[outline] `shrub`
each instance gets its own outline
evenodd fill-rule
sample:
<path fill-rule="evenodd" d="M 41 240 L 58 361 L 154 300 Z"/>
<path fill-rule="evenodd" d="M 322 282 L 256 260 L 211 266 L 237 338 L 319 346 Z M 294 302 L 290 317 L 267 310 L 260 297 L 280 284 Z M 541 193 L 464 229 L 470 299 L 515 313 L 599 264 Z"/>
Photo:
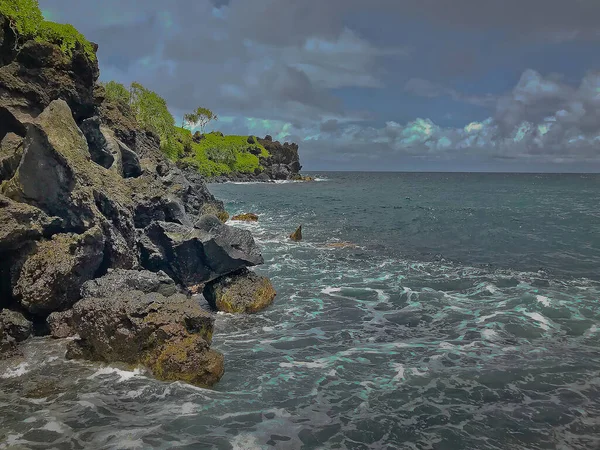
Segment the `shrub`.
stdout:
<path fill-rule="evenodd" d="M 48 42 L 57 45 L 65 55 L 71 56 L 74 50 L 79 47 L 91 61 L 96 61 L 96 56 L 92 44 L 79 32 L 71 24 L 59 24 L 44 20 L 38 4 L 38 0 L 0 0 L 0 14 L 4 15 L 10 19 L 13 27 L 23 40 L 30 39 L 34 39 L 39 42 Z"/>
<path fill-rule="evenodd" d="M 121 105 L 130 105 L 131 96 L 129 90 L 122 84 L 114 81 L 110 81 L 107 83 L 103 83 L 106 92 L 106 96 L 108 99 Z"/>

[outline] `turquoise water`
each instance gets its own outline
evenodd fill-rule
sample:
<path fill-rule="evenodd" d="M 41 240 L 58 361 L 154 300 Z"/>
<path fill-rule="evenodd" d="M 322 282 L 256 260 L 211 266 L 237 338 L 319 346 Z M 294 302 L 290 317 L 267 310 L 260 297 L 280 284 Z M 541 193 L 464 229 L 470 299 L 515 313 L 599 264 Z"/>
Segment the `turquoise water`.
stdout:
<path fill-rule="evenodd" d="M 214 391 L 157 382 L 140 373 L 63 360 L 64 343 L 35 340 L 27 346 L 27 361 L 0 372 L 0 442 L 0 448 L 21 445 L 25 448 L 364 449 L 600 449 L 600 245 L 600 176 L 589 175 L 377 174 L 326 173 L 315 183 L 212 185 L 211 189 L 231 213 L 255 212 L 261 215 L 258 224 L 235 224 L 253 231 L 267 261 L 258 271 L 271 277 L 279 293 L 275 305 L 255 316 L 218 315 L 214 346 L 226 356 L 226 374 Z M 286 238 L 301 223 L 306 240 L 295 244 Z M 331 248 L 334 243 L 349 243 L 345 248 Z"/>

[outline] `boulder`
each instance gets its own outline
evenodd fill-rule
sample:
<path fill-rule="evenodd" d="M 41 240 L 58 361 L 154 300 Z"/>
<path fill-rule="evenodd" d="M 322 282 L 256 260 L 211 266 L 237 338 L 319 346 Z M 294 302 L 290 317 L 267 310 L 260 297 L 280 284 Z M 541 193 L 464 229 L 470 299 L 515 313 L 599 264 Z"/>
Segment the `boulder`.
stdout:
<path fill-rule="evenodd" d="M 13 177 L 21 160 L 23 152 L 23 138 L 14 133 L 10 132 L 0 141 L 0 181 L 7 180 Z"/>
<path fill-rule="evenodd" d="M 163 271 L 183 286 L 191 286 L 205 282 L 238 270 L 244 267 L 262 264 L 264 260 L 250 232 L 225 225 L 216 217 L 208 215 L 200 218 L 193 228 L 187 227 L 173 223 L 155 222 L 145 229 L 139 243 L 140 249 L 140 260 L 143 267 L 154 272 Z"/>
<path fill-rule="evenodd" d="M 117 155 L 113 146 L 110 145 L 101 129 L 101 122 L 99 116 L 94 116 L 94 117 L 86 119 L 81 123 L 80 128 L 84 135 L 87 141 L 90 154 L 92 161 L 108 169 L 114 165 Z"/>
<path fill-rule="evenodd" d="M 64 101 L 59 100 L 51 103 L 33 123 L 28 123 L 22 160 L 13 178 L 3 183 L 0 187 L 1 193 L 16 201 L 31 204 L 43 210 L 46 214 L 64 219 L 66 228 L 84 230 L 100 222 L 98 211 L 95 205 L 95 192 L 98 192 L 125 208 L 131 204 L 131 193 L 120 176 L 92 162 L 85 137 L 74 121 L 70 109 Z"/>
<path fill-rule="evenodd" d="M 300 225 L 296 231 L 290 235 L 290 239 L 297 242 L 302 241 L 303 238 L 302 233 L 302 225 Z"/>
<path fill-rule="evenodd" d="M 38 208 L 22 203 L 17 203 L 0 194 L 0 252 L 18 249 L 30 241 L 37 240 L 60 229 L 61 221 L 55 217 L 50 217 Z"/>
<path fill-rule="evenodd" d="M 58 46 L 45 42 L 39 42 L 35 40 L 27 40 L 17 51 L 7 52 L 0 56 L 4 60 L 0 68 L 0 107 L 6 107 L 14 111 L 26 111 L 35 117 L 53 101 L 60 98 L 66 101 L 78 122 L 95 115 L 96 107 L 94 100 L 94 86 L 99 74 L 97 59 L 92 60 L 85 55 L 84 50 L 76 47 L 71 55 L 66 55 Z M 14 39 L 14 31 L 8 26 L 5 30 L 5 38 Z"/>
<path fill-rule="evenodd" d="M 24 341 L 30 337 L 33 331 L 33 324 L 28 320 L 25 317 L 22 313 L 6 309 L 0 310 L 0 328 L 4 333 L 5 339 L 8 337 L 16 342 L 20 342 Z"/>
<path fill-rule="evenodd" d="M 253 213 L 242 213 L 244 214 L 237 215 L 232 217 L 231 220 L 236 221 L 256 222 L 259 220 L 259 216 Z"/>
<path fill-rule="evenodd" d="M 100 278 L 88 281 L 84 283 L 81 289 L 81 298 L 97 297 L 111 297 L 116 295 L 120 292 L 133 290 L 145 293 L 151 293 L 156 292 L 168 297 L 180 292 L 174 281 L 163 272 L 156 273 L 148 271 L 125 270 L 119 269 L 117 270 L 109 270 L 107 274 Z"/>
<path fill-rule="evenodd" d="M 211 282 L 206 285 L 203 292 L 204 296 L 212 308 L 221 311 L 229 313 L 255 313 L 264 309 L 270 305 L 275 299 L 276 292 L 268 278 L 258 275 L 253 272 L 244 269 L 236 273 L 219 278 Z"/>
<path fill-rule="evenodd" d="M 180 294 L 169 297 L 165 297 L 158 293 L 145 294 L 138 291 L 129 291 L 110 298 L 86 298 L 77 303 L 73 309 L 72 325 L 80 339 L 69 343 L 67 358 L 80 358 L 108 362 L 120 362 L 147 367 L 157 379 L 168 381 L 183 381 L 200 386 L 212 386 L 223 376 L 223 358 L 221 354 L 210 349 L 214 323 L 214 318 L 202 309 L 196 301 Z"/>
<path fill-rule="evenodd" d="M 46 320 L 46 323 L 51 337 L 58 339 L 62 339 L 74 336 L 76 334 L 74 330 L 72 321 L 73 315 L 73 310 L 66 310 L 68 311 L 56 312 L 49 315 Z"/>
<path fill-rule="evenodd" d="M 48 314 L 54 311 L 68 309 L 80 298 L 80 289 L 83 283 L 93 278 L 103 260 L 103 253 L 105 240 L 100 227 L 95 227 L 82 234 L 57 234 L 50 240 L 40 242 L 35 244 L 16 275 L 16 279 L 12 285 L 12 294 L 26 310 L 33 314 L 40 315 Z"/>
<path fill-rule="evenodd" d="M 120 141 L 117 141 L 119 147 L 122 164 L 122 174 L 124 178 L 130 178 L 139 177 L 143 172 L 138 155 L 133 151 L 127 147 L 127 145 Z"/>
<path fill-rule="evenodd" d="M 288 166 L 284 164 L 273 164 L 268 168 L 268 172 L 272 179 L 279 180 L 286 180 L 291 178 L 292 174 Z"/>

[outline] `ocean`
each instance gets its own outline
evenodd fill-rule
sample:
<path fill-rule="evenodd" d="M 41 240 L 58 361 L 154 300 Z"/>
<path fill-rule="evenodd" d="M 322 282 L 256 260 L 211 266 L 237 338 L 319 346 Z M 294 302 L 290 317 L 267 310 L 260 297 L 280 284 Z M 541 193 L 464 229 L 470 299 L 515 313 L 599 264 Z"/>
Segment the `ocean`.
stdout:
<path fill-rule="evenodd" d="M 252 317 L 218 314 L 213 347 L 225 354 L 226 374 L 214 390 L 157 382 L 140 371 L 63 360 L 64 342 L 35 338 L 25 345 L 26 359 L 15 366 L 0 368 L 0 448 L 126 449 L 600 449 L 600 175 L 353 173 L 317 173 L 317 183 L 223 184 L 209 186 L 230 213 L 256 212 L 260 222 L 232 224 L 252 231 L 262 249 L 266 264 L 255 270 L 270 277 L 279 294 L 273 306 Z M 296 244 L 286 237 L 302 223 L 304 240 Z"/>

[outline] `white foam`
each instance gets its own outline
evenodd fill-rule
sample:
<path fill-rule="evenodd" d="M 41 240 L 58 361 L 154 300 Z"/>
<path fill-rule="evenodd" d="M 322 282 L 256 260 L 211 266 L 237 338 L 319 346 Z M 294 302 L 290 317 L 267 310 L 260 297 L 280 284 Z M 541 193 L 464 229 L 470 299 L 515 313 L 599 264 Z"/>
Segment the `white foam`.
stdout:
<path fill-rule="evenodd" d="M 550 328 L 550 324 L 548 320 L 545 317 L 539 313 L 535 313 L 525 312 L 524 314 L 532 319 L 536 322 L 537 322 L 539 327 L 545 330 L 549 330 Z"/>
<path fill-rule="evenodd" d="M 1 376 L 0 374 L 0 378 L 6 379 L 13 378 L 17 378 L 22 376 L 30 371 L 29 364 L 26 362 L 22 362 L 24 363 L 20 363 L 17 367 L 7 369 Z"/>
<path fill-rule="evenodd" d="M 439 344 L 440 349 L 451 350 L 455 349 L 455 345 L 452 344 L 447 342 L 443 342 Z"/>
<path fill-rule="evenodd" d="M 112 375 L 114 374 L 119 376 L 119 382 L 126 381 L 138 376 L 142 376 L 142 371 L 136 368 L 132 371 L 127 371 L 111 367 L 105 367 L 98 370 L 93 374 L 88 377 L 88 379 L 93 379 L 103 375 Z"/>
<path fill-rule="evenodd" d="M 59 423 L 54 421 L 51 421 L 47 423 L 41 428 L 44 430 L 55 432 L 60 434 L 64 432 L 64 427 L 60 424 Z"/>
<path fill-rule="evenodd" d="M 392 366 L 393 368 L 397 373 L 392 380 L 394 382 L 398 382 L 398 383 L 404 380 L 405 378 L 405 369 L 403 365 L 398 363 L 399 364 L 393 364 Z"/>
<path fill-rule="evenodd" d="M 594 334 L 598 332 L 599 330 L 598 326 L 594 324 L 587 330 L 586 331 L 584 334 L 585 337 L 590 337 Z"/>
<path fill-rule="evenodd" d="M 427 370 L 426 370 L 422 372 L 420 371 L 416 368 L 411 368 L 411 371 L 412 375 L 419 376 L 424 376 L 428 374 Z"/>
<path fill-rule="evenodd" d="M 342 289 L 341 288 L 333 287 L 328 286 L 321 291 L 323 294 L 330 295 L 334 293 L 337 293 L 342 291 Z"/>
<path fill-rule="evenodd" d="M 239 434 L 230 440 L 230 445 L 232 446 L 232 450 L 261 450 L 262 448 L 259 442 L 257 437 L 251 434 Z"/>
<path fill-rule="evenodd" d="M 502 314 L 499 312 L 495 312 L 495 313 L 485 316 L 480 317 L 477 321 L 479 323 L 485 322 L 487 320 Z"/>
<path fill-rule="evenodd" d="M 279 367 L 284 368 L 303 367 L 310 368 L 326 368 L 328 365 L 327 361 L 321 360 L 322 361 L 306 362 L 301 362 L 285 363 L 281 363 L 280 362 Z"/>
<path fill-rule="evenodd" d="M 537 295 L 536 298 L 536 300 L 544 306 L 546 307 L 550 307 L 551 305 L 550 299 L 547 297 L 541 295 Z"/>
<path fill-rule="evenodd" d="M 483 329 L 481 333 L 484 338 L 488 340 L 494 340 L 498 338 L 499 336 L 497 332 L 495 330 L 491 329 Z"/>

